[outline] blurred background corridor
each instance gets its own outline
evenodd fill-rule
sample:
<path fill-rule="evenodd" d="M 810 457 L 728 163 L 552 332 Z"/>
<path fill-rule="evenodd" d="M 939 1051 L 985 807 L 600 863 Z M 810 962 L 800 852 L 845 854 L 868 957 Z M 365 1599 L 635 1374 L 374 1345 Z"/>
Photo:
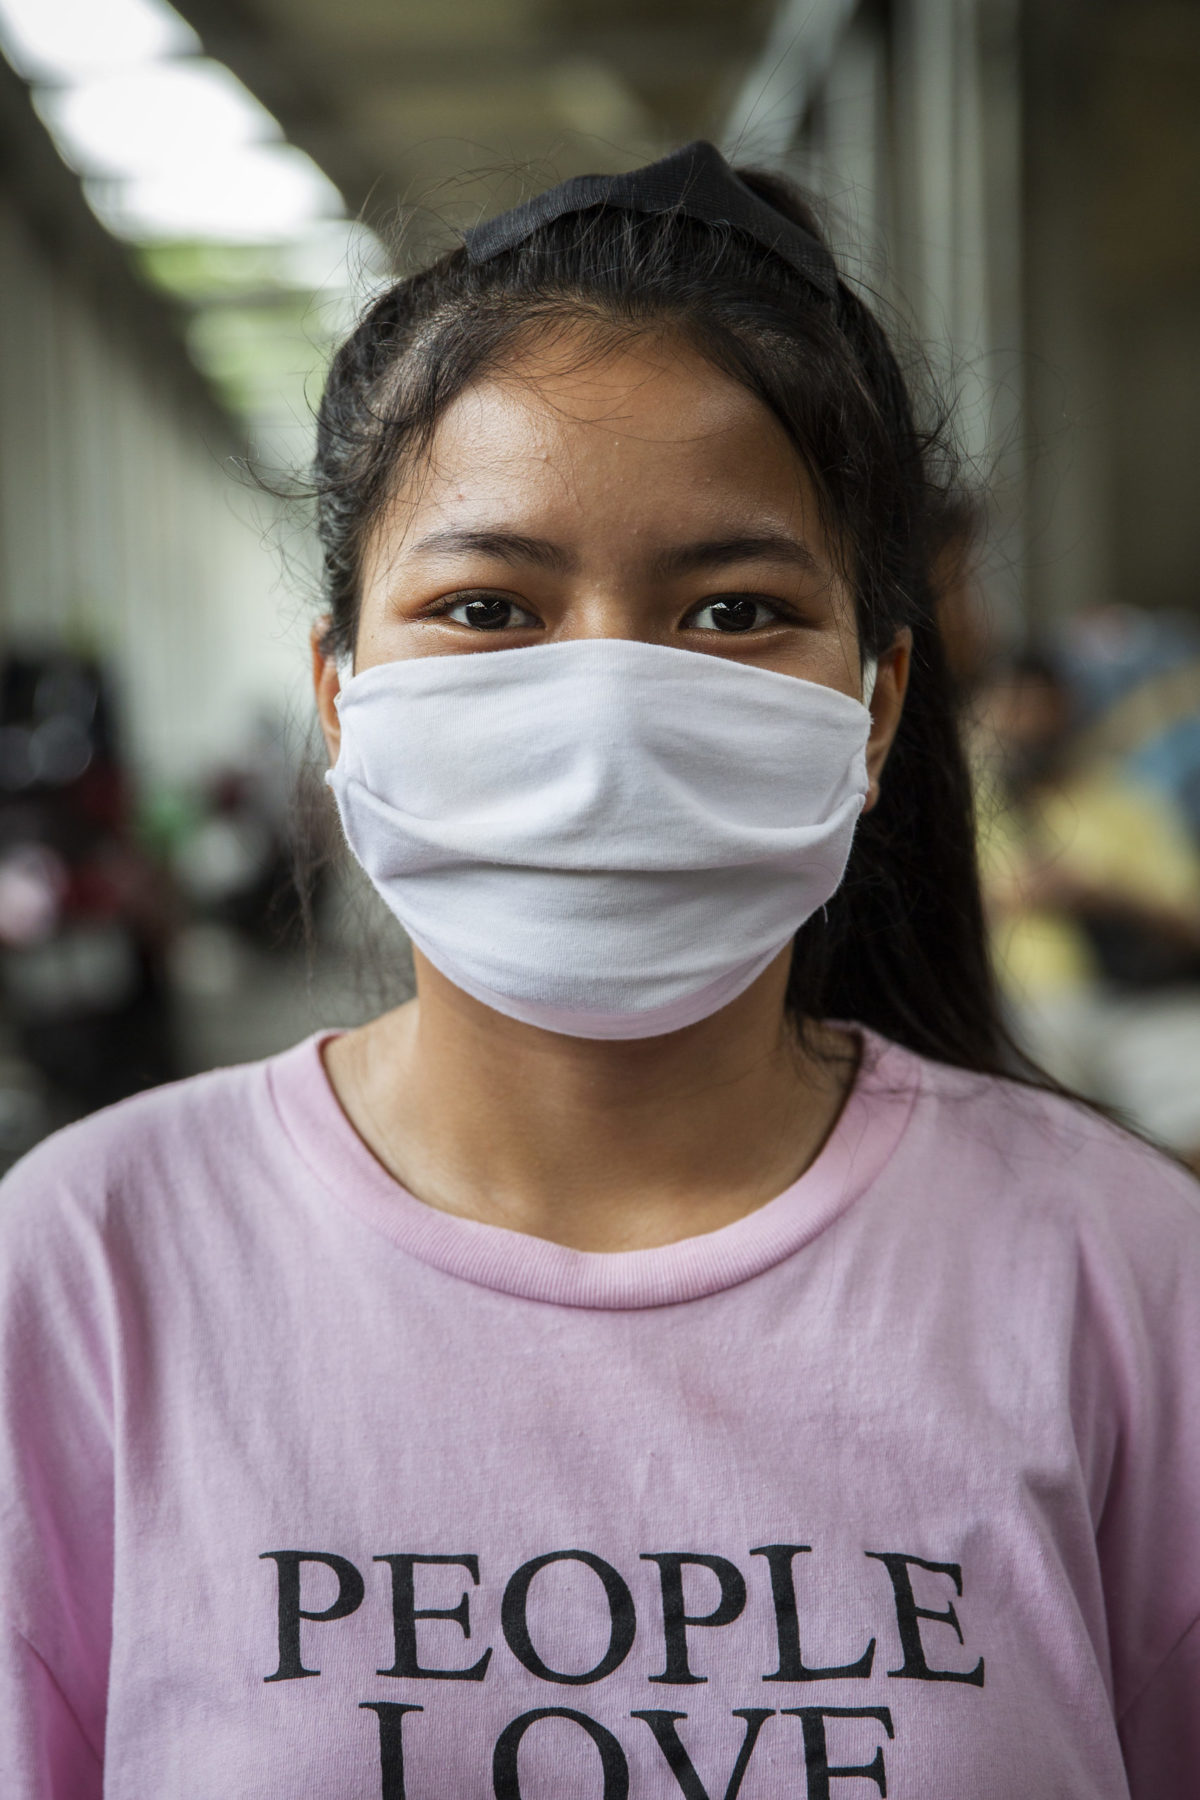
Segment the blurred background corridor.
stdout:
<path fill-rule="evenodd" d="M 793 174 L 820 193 L 850 273 L 888 300 L 956 403 L 973 489 L 947 527 L 938 588 L 974 748 L 985 876 L 1001 979 L 1017 1031 L 1036 1057 L 1200 1165 L 1200 328 L 1200 5 L 1188 0 L 574 0 L 0 0 L 0 1168 L 56 1125 L 146 1084 L 280 1048 L 321 1024 L 348 1023 L 406 990 L 405 946 L 331 854 L 306 681 L 314 563 L 303 506 L 279 497 L 306 461 L 326 356 L 366 296 L 478 218 L 571 173 L 628 168 L 696 136 Z M 300 920 L 293 864 L 297 839 L 310 868 L 309 925 Z"/>

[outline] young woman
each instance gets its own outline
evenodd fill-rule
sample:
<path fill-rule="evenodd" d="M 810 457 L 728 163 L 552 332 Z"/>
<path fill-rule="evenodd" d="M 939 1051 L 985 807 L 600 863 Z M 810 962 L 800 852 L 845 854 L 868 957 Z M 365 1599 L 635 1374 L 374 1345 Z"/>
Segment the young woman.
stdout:
<path fill-rule="evenodd" d="M 964 774 L 927 580 L 937 490 L 892 351 L 791 190 L 695 146 L 629 177 L 569 183 L 496 222 L 377 302 L 336 358 L 321 411 L 317 468 L 329 609 L 313 647 L 317 702 L 348 843 L 414 941 L 419 998 L 367 1027 L 131 1100 L 56 1137 L 12 1175 L 1 1206 L 6 1347 L 0 1532 L 6 1663 L 0 1683 L 0 1786 L 7 1800 L 296 1800 L 855 1800 L 1182 1800 L 1200 1790 L 1200 1314 L 1196 1189 L 1179 1170 L 1075 1103 L 1013 1078 L 987 973 Z"/>

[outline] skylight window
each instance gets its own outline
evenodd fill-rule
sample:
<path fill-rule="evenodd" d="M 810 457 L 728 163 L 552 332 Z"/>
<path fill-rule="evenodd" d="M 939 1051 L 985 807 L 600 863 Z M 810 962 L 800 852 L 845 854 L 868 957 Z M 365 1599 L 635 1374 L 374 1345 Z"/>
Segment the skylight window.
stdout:
<path fill-rule="evenodd" d="M 0 0 L 0 50 L 30 85 L 32 103 L 101 223 L 130 246 L 138 271 L 180 307 L 188 352 L 267 458 L 304 459 L 311 426 L 311 393 L 335 339 L 348 328 L 356 305 L 388 279 L 388 256 L 373 232 L 346 218 L 342 196 L 312 158 L 286 140 L 279 122 L 224 64 L 207 57 L 196 34 L 165 0 Z"/>
<path fill-rule="evenodd" d="M 65 84 L 163 57 L 197 52 L 201 45 L 194 31 L 165 0 L 0 0 L 0 48 L 17 72 L 31 82 Z"/>
<path fill-rule="evenodd" d="M 122 182 L 84 181 L 85 192 L 94 209 L 113 234 L 138 242 L 187 239 L 234 243 L 279 243 L 292 238 L 314 220 L 342 212 L 338 192 L 307 155 L 289 144 L 251 146 Z"/>
<path fill-rule="evenodd" d="M 228 154 L 249 145 L 283 138 L 277 121 L 224 65 L 206 58 L 192 57 L 176 61 L 154 62 L 92 79 L 72 87 L 43 89 L 34 93 L 34 104 L 65 159 L 82 174 L 109 177 L 145 177 Z"/>

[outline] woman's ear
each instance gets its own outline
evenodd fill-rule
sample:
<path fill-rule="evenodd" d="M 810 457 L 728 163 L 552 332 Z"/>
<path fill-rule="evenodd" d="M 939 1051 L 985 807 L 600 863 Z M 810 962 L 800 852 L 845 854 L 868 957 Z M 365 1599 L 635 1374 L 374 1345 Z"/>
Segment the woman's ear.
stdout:
<path fill-rule="evenodd" d="M 912 643 L 912 632 L 906 628 L 899 632 L 890 648 L 880 655 L 874 690 L 870 702 L 872 723 L 866 750 L 866 760 L 869 785 L 864 811 L 870 811 L 878 801 L 882 773 L 900 722 L 910 671 Z"/>
<path fill-rule="evenodd" d="M 313 682 L 318 718 L 327 749 L 330 767 L 337 761 L 340 745 L 340 722 L 335 703 L 336 697 L 340 690 L 340 679 L 335 658 L 323 647 L 327 642 L 331 621 L 327 616 L 317 620 L 310 633 Z"/>

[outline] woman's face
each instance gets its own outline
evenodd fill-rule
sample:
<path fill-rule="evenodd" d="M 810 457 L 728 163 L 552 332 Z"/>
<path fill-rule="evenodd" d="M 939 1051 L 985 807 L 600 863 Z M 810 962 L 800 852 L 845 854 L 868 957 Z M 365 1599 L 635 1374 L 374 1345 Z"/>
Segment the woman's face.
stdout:
<path fill-rule="evenodd" d="M 581 638 L 627 638 L 679 647 L 813 680 L 858 697 L 861 674 L 852 596 L 820 519 L 811 481 L 778 421 L 755 397 L 679 341 L 646 339 L 597 358 L 578 336 L 472 386 L 442 416 L 428 461 L 402 486 L 374 533 L 365 557 L 354 668 L 419 656 L 472 654 Z M 331 752 L 336 754 L 335 673 L 317 657 L 318 696 Z M 882 665 L 876 712 L 898 680 L 897 717 L 904 673 L 903 649 Z"/>

